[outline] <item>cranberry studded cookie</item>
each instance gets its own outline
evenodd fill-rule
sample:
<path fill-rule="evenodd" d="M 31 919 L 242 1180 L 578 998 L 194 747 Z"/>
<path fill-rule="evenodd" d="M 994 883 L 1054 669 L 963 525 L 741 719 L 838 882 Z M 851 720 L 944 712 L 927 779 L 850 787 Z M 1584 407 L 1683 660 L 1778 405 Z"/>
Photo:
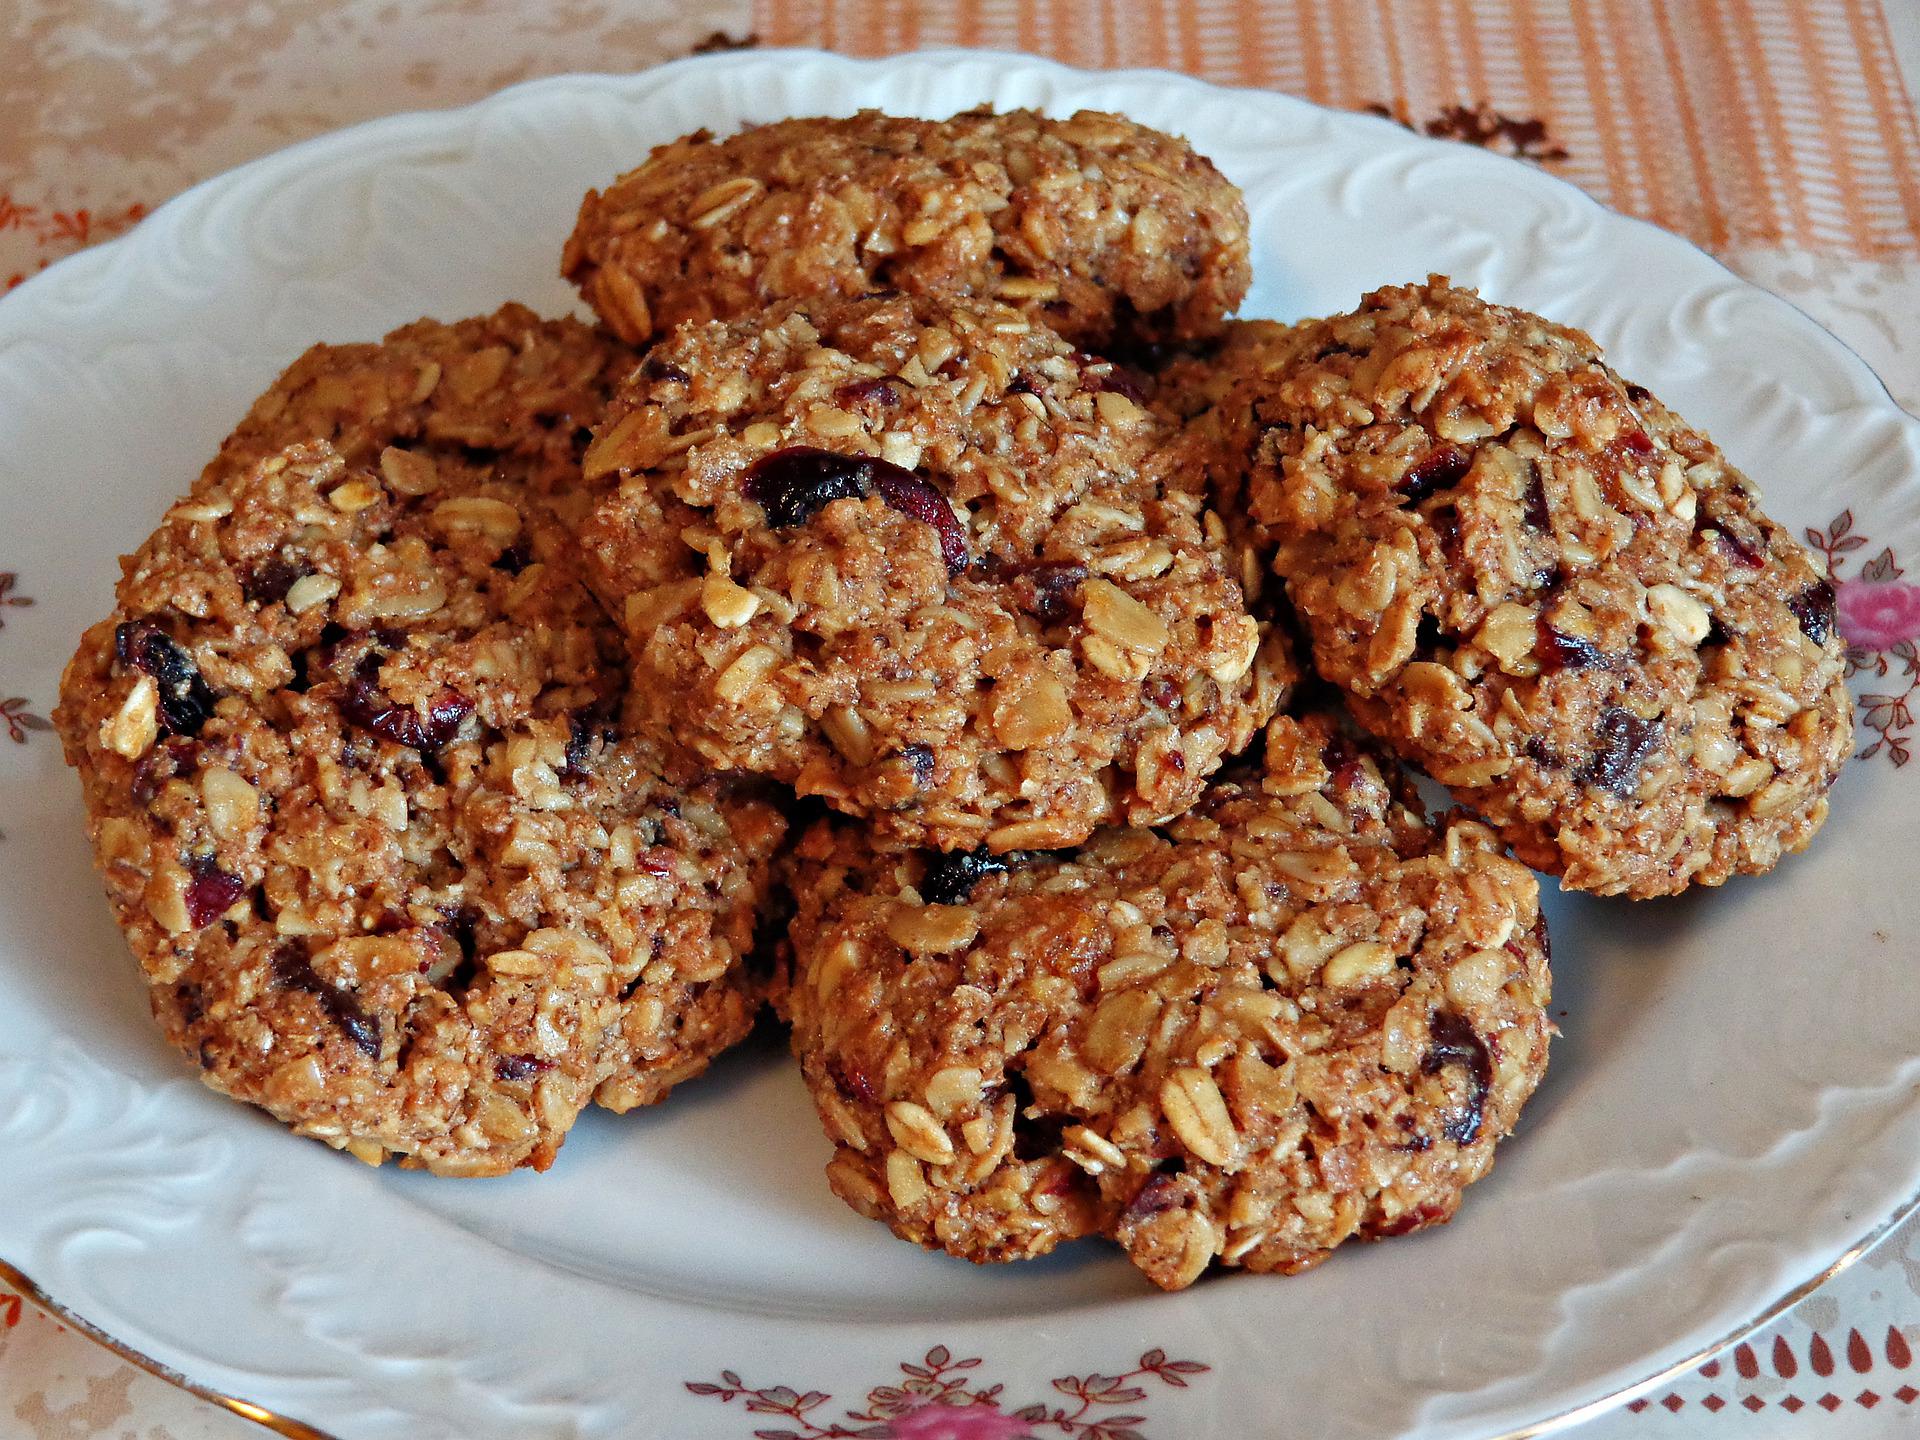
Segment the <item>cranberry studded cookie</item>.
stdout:
<path fill-rule="evenodd" d="M 844 1201 L 908 1239 L 979 1262 L 1025 1258 L 1086 1234 L 1109 1234 L 1156 1285 L 1181 1289 L 1212 1264 L 1291 1273 L 1316 1264 L 1346 1238 L 1394 1236 L 1451 1218 L 1467 1185 L 1484 1175 L 1546 1067 L 1547 942 L 1533 875 L 1501 852 L 1490 829 L 1457 814 L 1431 829 L 1400 781 L 1321 719 L 1280 719 L 1269 727 L 1264 765 L 1212 786 L 1199 807 L 1164 830 L 1106 830 L 1069 855 L 878 855 L 851 824 L 828 820 L 808 831 L 790 865 L 797 903 L 790 1007 L 795 1050 L 835 1150 L 828 1179 Z"/>
<path fill-rule="evenodd" d="M 584 462 L 589 485 L 619 482 L 582 531 L 602 599 L 625 615 L 634 652 L 635 721 L 692 748 L 713 768 L 761 772 L 873 823 L 890 842 L 944 849 L 1020 849 L 1075 844 L 1106 821 L 1157 822 L 1188 808 L 1224 757 L 1241 750 L 1282 700 L 1291 673 L 1285 652 L 1247 614 L 1199 487 L 1159 465 L 1167 428 L 1114 384 L 1113 366 L 1089 361 L 1022 313 L 990 301 L 891 297 L 806 310 L 791 304 L 731 322 L 686 327 L 661 343 L 617 397 Z"/>
<path fill-rule="evenodd" d="M 1759 509 L 1752 485 L 1708 439 L 1605 365 L 1588 336 L 1435 281 L 1374 292 L 1355 313 L 1302 326 L 1249 367 L 1216 418 L 1215 497 L 1266 549 L 1311 637 L 1314 667 L 1345 692 L 1355 718 L 1493 822 L 1522 859 L 1583 891 L 1651 897 L 1766 869 L 1807 844 L 1828 813 L 1827 793 L 1851 747 L 1852 722 L 1831 586 L 1810 554 Z"/>
<path fill-rule="evenodd" d="M 90 837 L 116 914 L 149 984 L 156 1018 L 214 1088 L 263 1107 L 297 1130 L 376 1163 L 389 1152 L 441 1173 L 475 1175 L 549 1165 L 577 1114 L 595 1095 L 616 1109 L 655 1100 L 747 1031 L 758 1000 L 742 969 L 783 823 L 775 809 L 711 783 L 680 787 L 663 779 L 658 752 L 615 726 L 625 677 L 620 636 L 579 583 L 572 541 L 534 502 L 523 468 L 445 448 L 385 449 L 373 466 L 353 465 L 327 445 L 296 446 L 195 491 L 125 565 L 113 616 L 87 632 L 65 675 L 55 722 L 83 781 Z"/>
<path fill-rule="evenodd" d="M 731 319 L 777 300 L 851 299 L 881 289 L 994 297 L 1026 308 L 1076 343 L 1100 350 L 1110 344 L 1189 339 L 1213 333 L 1245 294 L 1250 279 L 1246 215 L 1240 193 L 1186 143 L 1114 115 L 1086 112 L 1058 121 L 1025 110 L 998 116 L 981 110 L 931 122 L 865 111 L 848 119 L 789 119 L 716 140 L 703 131 L 656 149 L 645 164 L 585 199 L 561 266 L 597 313 L 623 338 L 638 345 L 686 320 Z"/>

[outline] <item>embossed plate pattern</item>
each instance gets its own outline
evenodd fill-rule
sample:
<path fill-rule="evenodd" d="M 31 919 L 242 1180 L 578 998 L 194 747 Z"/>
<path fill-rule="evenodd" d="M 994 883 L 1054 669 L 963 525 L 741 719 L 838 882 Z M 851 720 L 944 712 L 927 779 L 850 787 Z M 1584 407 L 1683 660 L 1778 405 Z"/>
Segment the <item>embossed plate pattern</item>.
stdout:
<path fill-rule="evenodd" d="M 1489 1436 L 1530 1427 L 1625 1388 L 1726 1335 L 1821 1269 L 1920 1190 L 1920 989 L 1909 976 L 1916 934 L 1914 781 L 1882 760 L 1849 767 L 1824 836 L 1774 877 L 1649 905 L 1555 897 L 1552 906 L 1562 1037 L 1547 1081 L 1495 1171 L 1444 1230 L 1349 1252 L 1295 1280 L 1233 1277 L 1162 1297 L 1098 1247 L 1025 1267 L 978 1270 L 902 1246 L 828 1196 L 819 1172 L 827 1154 L 797 1078 L 775 1053 L 739 1055 L 657 1113 L 588 1119 L 549 1176 L 460 1183 L 363 1168 L 204 1091 L 159 1038 L 87 863 L 76 788 L 46 736 L 0 759 L 0 1255 L 122 1341 L 205 1384 L 344 1436 L 745 1436 L 758 1430 L 966 1437 L 1080 1434 L 1102 1419 L 1157 1437 Z M 1370 286 L 1438 271 L 1595 332 L 1621 367 L 1713 431 L 1797 530 L 1849 509 L 1878 543 L 1920 557 L 1920 436 L 1860 362 L 1809 321 L 1669 235 L 1618 217 L 1526 166 L 1275 95 L 1234 92 L 1159 73 L 1087 74 L 1020 57 L 950 52 L 866 63 L 795 52 L 714 56 L 641 75 L 543 80 L 458 112 L 396 117 L 294 148 L 188 192 L 123 240 L 60 264 L 0 304 L 0 568 L 23 571 L 38 604 L 7 616 L 7 688 L 46 708 L 77 632 L 108 607 L 114 556 L 135 546 L 257 390 L 310 341 L 367 339 L 424 312 L 452 318 L 516 297 L 553 311 L 572 301 L 553 270 L 579 194 L 685 130 L 866 106 L 937 115 L 983 102 L 1115 109 L 1188 136 L 1248 192 L 1259 280 L 1247 312 L 1285 317 L 1344 308 Z M 989 1400 L 936 1415 L 920 1402 L 947 1381 Z"/>

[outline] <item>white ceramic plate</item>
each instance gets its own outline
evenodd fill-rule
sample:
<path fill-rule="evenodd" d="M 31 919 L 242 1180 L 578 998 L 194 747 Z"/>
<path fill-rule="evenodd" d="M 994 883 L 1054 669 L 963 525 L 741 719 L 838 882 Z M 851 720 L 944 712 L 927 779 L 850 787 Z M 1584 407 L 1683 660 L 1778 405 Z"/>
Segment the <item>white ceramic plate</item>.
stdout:
<path fill-rule="evenodd" d="M 161 1041 L 89 868 L 76 787 L 46 734 L 0 755 L 0 1251 L 62 1305 L 199 1383 L 346 1437 L 870 1435 L 925 1440 L 1426 1436 L 1436 1440 L 1524 1431 L 1631 1388 L 1748 1324 L 1901 1210 L 1920 1185 L 1915 781 L 1879 756 L 1849 768 L 1817 846 L 1774 876 L 1658 904 L 1555 899 L 1552 916 L 1562 1026 L 1549 1077 L 1494 1172 L 1444 1230 L 1343 1253 L 1294 1280 L 1236 1276 L 1161 1296 L 1098 1244 L 1030 1265 L 983 1270 L 907 1248 L 831 1199 L 819 1173 L 828 1153 L 793 1067 L 771 1052 L 738 1055 L 657 1113 L 587 1118 L 550 1175 L 466 1183 L 364 1168 L 205 1091 Z M 1534 168 L 1274 95 L 1226 91 L 1162 73 L 1088 74 L 1013 56 L 945 52 L 867 64 L 805 53 L 747 53 L 683 63 L 640 75 L 539 81 L 462 111 L 395 117 L 297 147 L 196 188 L 119 242 L 66 261 L 0 303 L 0 562 L 36 607 L 0 609 L 0 697 L 44 714 L 78 631 L 109 608 L 115 555 L 136 545 L 255 394 L 310 341 L 369 339 L 424 312 L 452 319 L 516 297 L 557 312 L 572 303 L 554 268 L 580 194 L 682 131 L 869 105 L 934 116 L 977 104 L 1109 108 L 1187 135 L 1246 189 L 1255 224 L 1255 314 L 1289 317 L 1346 308 L 1368 287 L 1438 271 L 1596 333 L 1622 367 L 1716 433 L 1797 531 L 1849 509 L 1874 546 L 1920 559 L 1920 436 L 1859 361 L 1808 320 L 1670 236 L 1611 214 Z"/>

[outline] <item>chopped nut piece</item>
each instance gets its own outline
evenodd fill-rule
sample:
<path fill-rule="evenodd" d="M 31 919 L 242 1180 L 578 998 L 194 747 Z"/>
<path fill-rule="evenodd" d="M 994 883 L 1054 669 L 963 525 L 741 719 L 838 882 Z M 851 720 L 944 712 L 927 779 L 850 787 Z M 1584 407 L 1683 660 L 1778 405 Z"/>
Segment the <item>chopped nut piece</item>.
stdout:
<path fill-rule="evenodd" d="M 127 760 L 137 760 L 152 746 L 158 736 L 158 689 L 151 677 L 142 676 L 136 682 L 118 710 L 103 729 L 103 739 L 108 748 Z"/>
<path fill-rule="evenodd" d="M 711 620 L 722 629 L 735 629 L 749 622 L 760 611 L 760 600 L 753 592 L 736 584 L 722 574 L 709 574 L 703 582 L 701 593 L 702 608 Z"/>
<path fill-rule="evenodd" d="M 1322 973 L 1323 983 L 1334 989 L 1343 989 L 1384 979 L 1392 975 L 1396 967 L 1396 957 L 1392 949 L 1385 945 L 1370 941 L 1351 944 L 1338 951 L 1326 964 Z"/>

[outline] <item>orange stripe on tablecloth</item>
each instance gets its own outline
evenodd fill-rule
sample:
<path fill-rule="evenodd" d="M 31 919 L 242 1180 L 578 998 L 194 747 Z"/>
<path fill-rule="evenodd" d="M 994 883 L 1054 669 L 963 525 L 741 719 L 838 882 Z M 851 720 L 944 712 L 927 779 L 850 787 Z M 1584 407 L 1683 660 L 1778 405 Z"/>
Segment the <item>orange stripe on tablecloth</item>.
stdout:
<path fill-rule="evenodd" d="M 1420 97 L 1409 82 L 1400 51 L 1397 18 L 1393 12 L 1392 0 L 1375 0 L 1373 16 L 1380 33 L 1380 51 L 1384 55 L 1386 80 L 1393 97 L 1406 105 L 1413 114 L 1420 114 Z"/>
<path fill-rule="evenodd" d="M 1767 118 L 1778 126 L 1786 147 L 1782 177 L 1804 204 L 1810 232 L 1803 242 L 1811 248 L 1844 242 L 1849 231 L 1847 207 L 1835 164 L 1835 130 L 1834 97 L 1824 92 L 1822 78 L 1794 35 L 1795 17 L 1773 4 L 1763 10 L 1750 4 L 1747 12 L 1758 53 L 1758 75 L 1770 88 Z"/>
<path fill-rule="evenodd" d="M 1728 237 L 1727 217 L 1721 207 L 1712 164 L 1707 156 L 1702 133 L 1676 43 L 1668 0 L 1652 0 L 1653 18 L 1675 112 L 1680 124 L 1682 142 L 1688 154 L 1692 181 L 1701 199 L 1703 230 L 1696 237 L 1709 247 L 1724 244 Z"/>
<path fill-rule="evenodd" d="M 1755 61 L 1742 72 L 1756 92 L 1753 111 L 1767 146 L 1760 150 L 1762 174 L 1767 174 L 1769 199 L 1782 200 L 1792 227 L 1788 238 L 1800 248 L 1814 248 L 1816 228 L 1806 207 L 1803 192 L 1790 181 L 1794 150 L 1781 117 L 1780 98 L 1765 60 L 1764 46 L 1748 0 L 1728 0 L 1727 12 L 1731 27 L 1738 35 L 1742 51 Z"/>
<path fill-rule="evenodd" d="M 1607 82 L 1604 42 L 1595 29 L 1592 11 L 1587 5 L 1571 6 L 1571 16 L 1577 39 L 1578 52 L 1592 114 L 1600 139 L 1599 150 L 1615 204 L 1631 207 L 1637 202 L 1644 204 L 1632 171 L 1632 158 L 1622 139 Z"/>
<path fill-rule="evenodd" d="M 1729 38 L 1731 23 L 1720 13 L 1720 0 L 1694 0 L 1707 20 L 1700 33 L 1705 37 L 1705 53 L 1698 58 L 1709 69 L 1694 92 L 1714 100 L 1730 95 L 1733 103 L 1716 103 L 1703 117 L 1714 140 L 1716 166 L 1739 172 L 1729 203 L 1729 241 L 1777 242 L 1786 234 L 1783 206 L 1773 193 L 1773 185 L 1762 162 L 1762 142 L 1753 117 L 1758 106 L 1739 84 L 1742 75 Z"/>
<path fill-rule="evenodd" d="M 1834 28 L 1844 24 L 1844 18 L 1826 6 L 1817 11 L 1812 4 L 1787 6 L 1797 48 L 1810 65 L 1817 123 L 1823 121 L 1821 139 L 1836 187 L 1846 223 L 1856 246 L 1871 245 L 1871 207 L 1862 187 L 1852 151 L 1852 125 L 1846 113 L 1849 102 L 1858 100 L 1859 86 L 1844 87 L 1830 62 L 1828 47 Z"/>
<path fill-rule="evenodd" d="M 1844 7 L 1857 52 L 1862 58 L 1863 80 L 1876 121 L 1875 132 L 1887 160 L 1887 178 L 1900 216 L 1890 218 L 1889 233 L 1874 237 L 1880 246 L 1908 246 L 1920 232 L 1920 176 L 1916 176 L 1916 155 L 1920 153 L 1920 125 L 1916 124 L 1914 105 L 1893 55 L 1884 13 L 1876 6 L 1870 19 L 1863 0 L 1844 0 Z"/>
<path fill-rule="evenodd" d="M 1462 40 L 1461 49 L 1465 62 L 1467 77 L 1467 98 L 1486 101 L 1492 99 L 1478 20 L 1472 0 L 1452 0 L 1452 7 L 1457 27 Z"/>
<path fill-rule="evenodd" d="M 1332 93 L 1331 78 L 1327 63 L 1327 46 L 1322 43 L 1322 15 L 1314 0 L 1302 0 L 1294 8 L 1299 24 L 1299 52 L 1303 83 L 1303 93 L 1316 103 L 1329 104 Z"/>
<path fill-rule="evenodd" d="M 1568 28 L 1559 47 L 1540 41 L 1541 54 L 1549 61 L 1557 60 L 1569 71 L 1577 70 L 1580 93 L 1586 101 L 1586 116 L 1598 141 L 1585 147 L 1593 156 L 1576 157 L 1576 164 L 1588 177 L 1588 183 L 1612 205 L 1629 205 L 1632 194 L 1620 148 L 1620 137 L 1605 92 L 1605 76 L 1589 37 L 1592 15 L 1579 7 L 1568 13 L 1555 13 L 1554 19 Z M 1529 32 L 1538 36 L 1544 24 L 1531 0 L 1517 0 L 1517 9 L 1528 23 Z M 1576 95 L 1563 91 L 1563 101 L 1570 105 Z"/>
<path fill-rule="evenodd" d="M 1202 6 L 1197 3 L 1192 5 L 1175 4 L 1174 11 L 1177 55 L 1169 62 L 1190 73 L 1200 69 L 1201 55 L 1198 43 L 1198 21 Z"/>
<path fill-rule="evenodd" d="M 1324 13 L 1332 34 L 1335 68 L 1333 73 L 1335 104 L 1351 103 L 1348 98 L 1363 92 L 1364 78 L 1361 74 L 1357 40 L 1353 24 L 1355 9 L 1345 0 L 1330 0 L 1330 8 Z M 1381 94 L 1380 99 L 1392 106 L 1397 97 Z"/>
<path fill-rule="evenodd" d="M 1617 93 L 1622 101 L 1642 197 L 1634 208 L 1659 218 L 1658 222 L 1691 235 L 1703 230 L 1699 199 L 1699 177 L 1691 150 L 1671 143 L 1674 132 L 1682 127 L 1674 102 L 1674 86 L 1661 84 L 1663 65 L 1647 62 L 1643 31 L 1648 18 L 1646 5 L 1629 0 L 1607 0 L 1611 35 L 1633 37 L 1624 48 L 1615 40 L 1612 54 Z"/>

